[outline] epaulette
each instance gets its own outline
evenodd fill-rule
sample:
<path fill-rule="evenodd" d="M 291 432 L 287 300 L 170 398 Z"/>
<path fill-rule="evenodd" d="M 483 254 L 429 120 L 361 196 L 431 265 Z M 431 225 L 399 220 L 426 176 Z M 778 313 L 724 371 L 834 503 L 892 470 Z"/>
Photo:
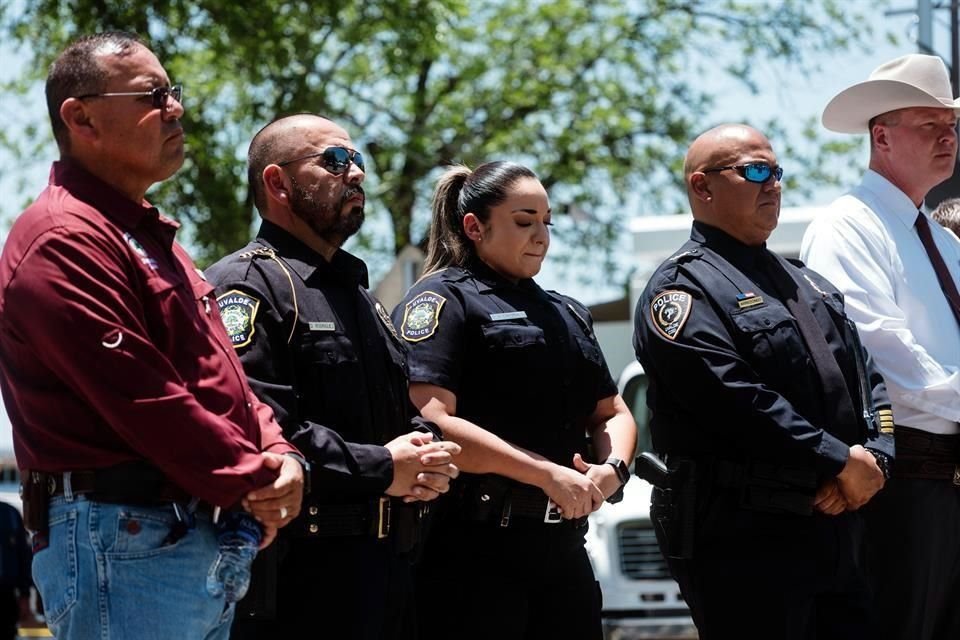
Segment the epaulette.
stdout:
<path fill-rule="evenodd" d="M 291 300 L 294 311 L 294 318 L 287 341 L 290 345 L 294 336 L 299 318 L 299 307 L 296 294 L 296 288 L 294 284 L 293 279 L 288 268 L 275 251 L 274 249 L 267 247 L 259 247 L 254 249 L 240 253 L 239 257 L 243 259 L 253 260 L 257 258 L 262 258 L 271 260 L 277 264 L 285 276 L 289 284 L 291 293 Z"/>
<path fill-rule="evenodd" d="M 435 272 L 442 280 L 452 282 L 458 282 L 468 278 L 470 274 L 464 267 L 453 266 L 451 267 L 447 267 L 437 272 Z"/>
<path fill-rule="evenodd" d="M 257 257 L 276 258 L 276 253 L 272 248 L 264 247 L 260 247 L 239 254 L 239 257 L 245 259 L 252 259 Z"/>
<path fill-rule="evenodd" d="M 671 262 L 678 262 L 678 263 L 694 259 L 699 258 L 702 254 L 699 248 L 694 248 L 676 254 L 667 259 Z"/>

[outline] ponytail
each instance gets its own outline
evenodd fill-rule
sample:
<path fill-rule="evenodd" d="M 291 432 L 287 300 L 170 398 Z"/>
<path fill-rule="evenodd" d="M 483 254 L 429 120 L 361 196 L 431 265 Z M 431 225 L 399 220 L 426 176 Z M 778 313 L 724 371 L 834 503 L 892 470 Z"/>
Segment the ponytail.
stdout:
<path fill-rule="evenodd" d="M 465 182 L 471 174 L 470 169 L 463 165 L 457 165 L 448 170 L 438 181 L 432 200 L 432 218 L 428 241 L 428 248 L 423 270 L 423 277 L 451 266 L 462 266 L 473 251 L 472 244 L 464 233 L 462 220 L 463 216 L 460 210 L 460 198 Z"/>

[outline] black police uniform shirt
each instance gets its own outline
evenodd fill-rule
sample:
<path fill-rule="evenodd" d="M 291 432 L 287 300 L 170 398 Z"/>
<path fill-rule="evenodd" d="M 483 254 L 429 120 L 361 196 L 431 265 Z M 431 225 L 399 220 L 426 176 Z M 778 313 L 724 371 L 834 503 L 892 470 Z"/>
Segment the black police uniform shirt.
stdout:
<path fill-rule="evenodd" d="M 883 380 L 864 351 L 868 401 L 863 399 L 854 349 L 863 349 L 843 311 L 843 295 L 817 273 L 775 256 L 764 247 L 748 247 L 717 228 L 694 221 L 690 240 L 656 270 L 639 300 L 635 314 L 635 351 L 649 378 L 648 399 L 655 450 L 661 453 L 742 461 L 759 460 L 814 468 L 821 479 L 836 476 L 845 465 L 850 446 L 858 443 L 893 456 L 892 415 Z M 852 413 L 824 402 L 824 387 L 797 323 L 781 299 L 772 271 L 789 272 L 799 288 L 800 299 L 809 306 L 841 371 L 854 408 Z M 879 411 L 879 421 L 868 423 L 862 416 L 865 401 Z M 856 418 L 844 424 L 840 415 Z"/>
<path fill-rule="evenodd" d="M 386 310 L 367 292 L 368 278 L 364 262 L 340 249 L 329 262 L 274 223 L 264 221 L 256 239 L 245 247 L 219 261 L 204 273 L 215 284 L 220 313 L 255 393 L 273 408 L 287 438 L 296 444 L 312 465 L 312 502 L 343 502 L 382 495 L 393 479 L 392 457 L 383 444 L 413 429 L 406 375 L 405 346 L 397 337 Z"/>
<path fill-rule="evenodd" d="M 618 393 L 592 329 L 592 320 L 587 309 L 569 297 L 543 290 L 530 278 L 513 285 L 478 259 L 465 268 L 451 267 L 431 275 L 416 283 L 393 312 L 394 324 L 409 347 L 410 382 L 433 384 L 453 392 L 457 398 L 457 415 L 519 446 L 536 452 L 558 464 L 571 467 L 574 453 L 585 454 L 585 427 L 599 400 Z"/>

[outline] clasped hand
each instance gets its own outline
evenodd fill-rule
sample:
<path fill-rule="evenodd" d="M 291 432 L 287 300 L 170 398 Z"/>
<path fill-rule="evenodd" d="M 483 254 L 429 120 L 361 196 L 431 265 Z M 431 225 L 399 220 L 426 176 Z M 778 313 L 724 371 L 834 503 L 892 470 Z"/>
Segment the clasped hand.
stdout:
<path fill-rule="evenodd" d="M 829 515 L 837 515 L 845 511 L 855 511 L 865 504 L 886 484 L 883 475 L 873 455 L 860 445 L 854 445 L 850 450 L 850 454 L 846 464 L 839 475 L 823 484 L 818 490 L 813 504 L 817 510 Z"/>
<path fill-rule="evenodd" d="M 401 497 L 404 502 L 425 501 L 433 500 L 449 490 L 450 481 L 459 475 L 459 469 L 453 462 L 453 458 L 460 453 L 461 448 L 457 443 L 450 441 L 433 442 L 433 434 L 414 431 L 400 436 L 384 445 L 390 452 L 393 460 L 394 472 L 393 481 L 386 491 L 387 495 Z"/>

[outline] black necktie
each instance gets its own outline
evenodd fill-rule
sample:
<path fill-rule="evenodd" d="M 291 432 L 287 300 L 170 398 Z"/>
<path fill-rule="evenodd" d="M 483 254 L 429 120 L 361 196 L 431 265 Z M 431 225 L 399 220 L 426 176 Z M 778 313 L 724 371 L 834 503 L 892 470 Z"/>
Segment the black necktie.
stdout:
<path fill-rule="evenodd" d="M 858 425 L 855 409 L 843 374 L 826 340 L 823 329 L 816 319 L 808 304 L 800 294 L 800 284 L 773 253 L 768 252 L 769 264 L 767 271 L 783 302 L 797 323 L 821 382 L 823 390 L 823 414 L 825 418 L 834 417 L 839 425 Z M 834 429 L 829 429 L 830 425 L 816 425 L 835 433 L 841 433 Z"/>
<path fill-rule="evenodd" d="M 936 274 L 937 278 L 959 325 L 960 323 L 960 293 L 954 280 L 951 276 L 942 256 L 936 246 L 930 230 L 929 224 L 924 214 L 919 212 L 915 224 L 918 234 Z"/>

